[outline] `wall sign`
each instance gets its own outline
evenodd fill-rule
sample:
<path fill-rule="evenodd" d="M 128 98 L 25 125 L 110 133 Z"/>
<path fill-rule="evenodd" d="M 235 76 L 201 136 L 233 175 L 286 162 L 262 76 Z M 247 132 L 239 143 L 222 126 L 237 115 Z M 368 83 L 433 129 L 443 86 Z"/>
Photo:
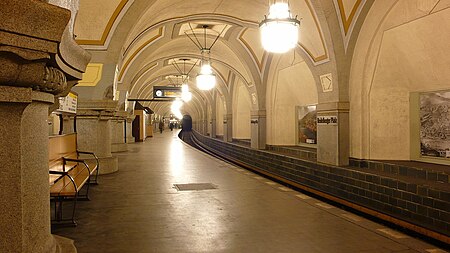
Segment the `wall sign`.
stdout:
<path fill-rule="evenodd" d="M 337 125 L 338 121 L 338 117 L 336 116 L 321 116 L 317 117 L 317 124 L 320 125 Z"/>
<path fill-rule="evenodd" d="M 59 109 L 56 110 L 59 112 L 63 112 L 76 114 L 77 106 L 77 94 L 71 92 L 65 97 L 60 97 L 59 100 L 60 106 L 59 104 Z"/>

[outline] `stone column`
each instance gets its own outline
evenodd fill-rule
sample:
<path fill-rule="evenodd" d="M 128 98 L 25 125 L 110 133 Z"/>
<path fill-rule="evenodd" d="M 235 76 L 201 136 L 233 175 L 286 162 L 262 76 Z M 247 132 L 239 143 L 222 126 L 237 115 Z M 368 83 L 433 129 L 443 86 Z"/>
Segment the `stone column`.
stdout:
<path fill-rule="evenodd" d="M 0 160 L 2 164 L 0 171 L 0 204 L 1 208 L 0 223 L 0 252 L 16 253 L 23 252 L 77 252 L 72 241 L 51 235 L 48 149 L 48 118 L 50 107 L 58 97 L 65 96 L 82 75 L 91 57 L 75 43 L 67 25 L 71 15 L 70 11 L 49 4 L 45 1 L 23 0 L 1 0 L 0 5 Z"/>
<path fill-rule="evenodd" d="M 74 127 L 74 123 L 75 119 L 74 116 L 69 116 L 65 115 L 64 117 L 63 115 L 63 134 L 68 134 L 73 133 L 75 132 Z"/>
<path fill-rule="evenodd" d="M 217 132 L 216 119 L 214 116 L 211 120 L 211 131 L 210 135 L 211 133 L 210 137 L 215 138 L 217 137 Z"/>
<path fill-rule="evenodd" d="M 111 151 L 112 153 L 119 152 L 124 152 L 128 150 L 127 145 L 125 141 L 125 126 L 127 117 L 127 112 L 124 111 L 120 111 L 115 113 L 115 117 L 112 119 L 111 124 L 111 137 L 112 135 Z"/>
<path fill-rule="evenodd" d="M 225 115 L 224 116 L 224 122 L 223 120 L 224 126 L 224 138 L 223 140 L 227 142 L 232 142 L 232 124 L 233 126 L 232 118 L 232 114 L 227 114 Z"/>
<path fill-rule="evenodd" d="M 128 115 L 126 119 L 126 142 L 129 143 L 133 143 L 135 142 L 135 138 L 132 135 L 132 123 L 135 117 L 134 115 Z"/>
<path fill-rule="evenodd" d="M 114 112 L 116 109 L 117 101 L 107 100 L 92 100 L 90 101 L 78 101 L 77 118 L 77 141 L 78 149 L 82 151 L 88 151 L 93 152 L 98 156 L 100 165 L 99 170 L 99 174 L 109 174 L 118 171 L 118 158 L 111 155 L 111 145 L 112 141 L 111 134 L 111 122 L 114 118 Z M 82 159 L 91 159 L 91 157 L 87 156 Z"/>
<path fill-rule="evenodd" d="M 266 147 L 266 111 L 264 110 L 260 110 L 258 111 L 252 111 L 251 114 L 251 147 L 255 149 L 265 149 Z"/>
<path fill-rule="evenodd" d="M 47 127 L 48 106 L 54 102 L 53 95 L 34 91 L 30 88 L 24 88 L 0 86 L 0 136 L 0 160 L 2 164 L 0 174 L 1 189 L 0 194 L 0 207 L 1 205 L 0 226 L 1 235 L 0 242 L 0 252 L 56 252 L 56 244 L 50 230 L 50 216 L 48 170 L 48 141 Z"/>
<path fill-rule="evenodd" d="M 317 143 L 317 161 L 323 163 L 340 166 L 345 166 L 349 164 L 349 102 L 332 102 L 330 103 L 322 103 L 317 106 L 317 118 L 318 122 L 317 127 L 317 134 L 318 138 Z"/>

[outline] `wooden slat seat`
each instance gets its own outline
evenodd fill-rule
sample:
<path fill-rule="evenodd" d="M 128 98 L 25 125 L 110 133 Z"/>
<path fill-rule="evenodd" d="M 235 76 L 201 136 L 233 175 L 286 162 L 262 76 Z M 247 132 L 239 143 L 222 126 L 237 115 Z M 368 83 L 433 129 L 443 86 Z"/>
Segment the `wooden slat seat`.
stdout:
<path fill-rule="evenodd" d="M 99 166 L 99 162 L 97 156 L 91 152 L 77 151 L 76 134 L 65 135 L 53 136 L 49 138 L 49 176 L 50 196 L 55 202 L 55 219 L 58 223 L 66 221 L 63 217 L 62 212 L 62 205 L 63 201 L 68 200 L 74 201 L 73 212 L 71 220 L 72 224 L 76 224 L 74 220 L 75 208 L 77 199 L 79 198 L 81 189 L 86 185 L 86 194 L 81 196 L 88 200 L 89 185 L 94 182 L 97 183 L 97 179 Z M 85 154 L 93 156 L 93 160 L 87 160 L 79 159 L 79 154 Z"/>

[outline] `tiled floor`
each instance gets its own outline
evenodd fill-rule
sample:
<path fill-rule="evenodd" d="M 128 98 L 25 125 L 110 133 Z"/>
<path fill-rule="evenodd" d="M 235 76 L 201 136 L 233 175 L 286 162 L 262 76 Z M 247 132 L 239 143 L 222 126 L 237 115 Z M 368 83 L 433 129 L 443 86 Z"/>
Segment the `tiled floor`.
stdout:
<path fill-rule="evenodd" d="M 392 252 L 444 252 L 436 247 L 325 203 L 301 193 L 289 189 L 257 175 L 206 155 L 182 143 L 177 137 L 176 132 L 167 131 L 162 134 L 158 134 L 144 143 L 129 144 L 129 152 L 119 154 L 119 173 L 101 176 L 100 185 L 91 187 L 91 201 L 78 203 L 77 216 L 78 226 L 74 228 L 55 228 L 53 233 L 74 239 L 79 253 L 118 252 L 296 252 L 304 253 L 323 252 L 371 252 L 375 253 Z M 211 183 L 219 187 L 212 190 L 178 192 L 172 184 Z"/>

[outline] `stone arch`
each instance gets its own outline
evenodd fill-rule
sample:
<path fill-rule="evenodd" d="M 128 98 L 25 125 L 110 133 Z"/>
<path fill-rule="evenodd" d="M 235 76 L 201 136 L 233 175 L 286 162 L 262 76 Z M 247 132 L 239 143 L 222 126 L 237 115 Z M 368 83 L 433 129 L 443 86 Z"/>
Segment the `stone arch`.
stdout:
<path fill-rule="evenodd" d="M 267 84 L 267 97 L 266 101 L 267 107 L 267 143 L 271 145 L 293 145 L 297 144 L 296 135 L 296 126 L 297 122 L 296 115 L 296 107 L 301 106 L 316 105 L 318 102 L 318 93 L 315 80 L 312 73 L 307 64 L 302 58 L 298 56 L 296 61 L 292 61 L 293 57 L 288 54 L 277 58 L 275 64 L 273 64 L 273 72 L 270 79 Z"/>

